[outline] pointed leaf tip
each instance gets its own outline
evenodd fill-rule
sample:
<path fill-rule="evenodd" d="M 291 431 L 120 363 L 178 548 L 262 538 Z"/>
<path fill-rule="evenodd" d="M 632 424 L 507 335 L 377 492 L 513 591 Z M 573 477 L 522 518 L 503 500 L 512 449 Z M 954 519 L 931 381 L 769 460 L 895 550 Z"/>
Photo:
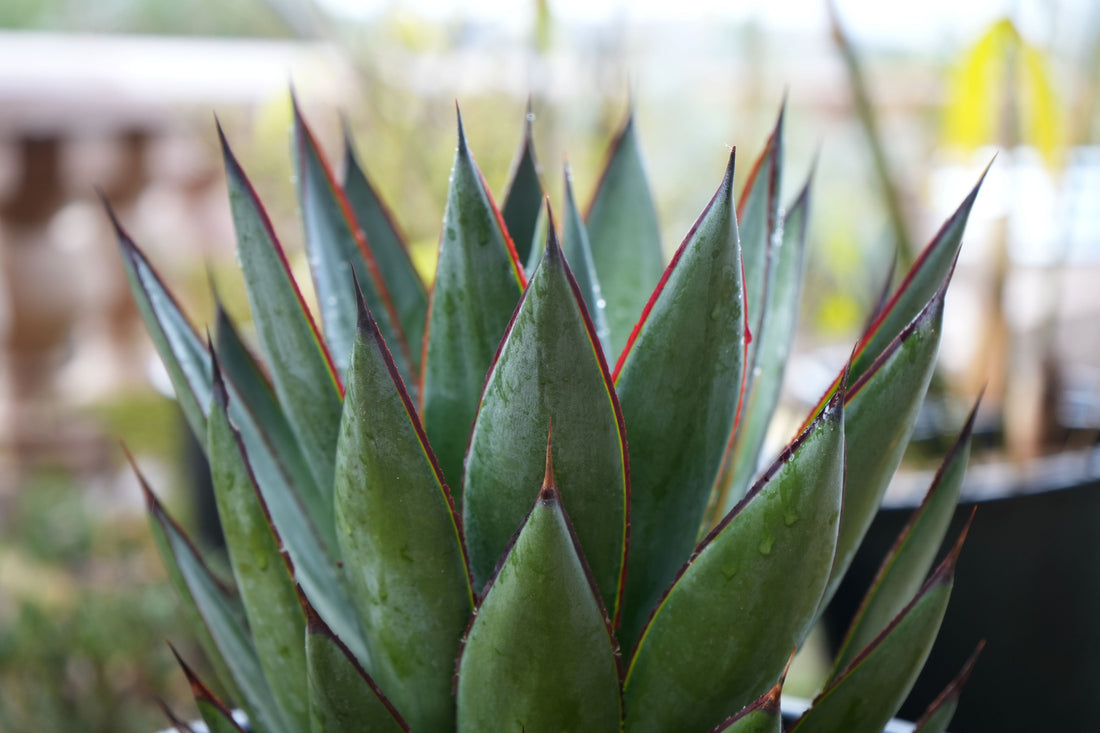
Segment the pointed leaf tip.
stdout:
<path fill-rule="evenodd" d="M 929 579 L 928 584 L 930 586 L 935 583 L 942 583 L 953 576 L 966 538 L 971 527 L 977 511 L 977 506 L 973 506 L 971 512 L 951 549 Z"/>
<path fill-rule="evenodd" d="M 549 501 L 553 500 L 557 490 L 552 461 L 552 422 L 548 429 L 544 480 L 540 492 L 539 497 L 540 501 Z"/>
<path fill-rule="evenodd" d="M 468 152 L 467 144 L 462 117 L 458 101 L 455 99 L 455 105 L 457 124 L 458 146 L 458 151 L 464 154 Z"/>
<path fill-rule="evenodd" d="M 212 381 L 211 388 L 214 402 L 220 410 L 225 411 L 228 409 L 229 399 L 225 382 L 223 377 L 219 359 L 215 351 L 212 347 L 210 338 L 208 333 L 208 349 L 210 357 Z"/>
<path fill-rule="evenodd" d="M 180 666 L 187 679 L 193 695 L 197 700 L 209 702 L 219 707 L 223 707 L 221 703 L 201 680 L 190 666 L 189 666 L 175 647 L 170 641 L 166 641 L 177 662 Z"/>
<path fill-rule="evenodd" d="M 550 261 L 556 263 L 561 263 L 565 258 L 558 238 L 556 224 L 548 195 L 545 202 L 547 214 L 547 231 L 546 258 Z"/>

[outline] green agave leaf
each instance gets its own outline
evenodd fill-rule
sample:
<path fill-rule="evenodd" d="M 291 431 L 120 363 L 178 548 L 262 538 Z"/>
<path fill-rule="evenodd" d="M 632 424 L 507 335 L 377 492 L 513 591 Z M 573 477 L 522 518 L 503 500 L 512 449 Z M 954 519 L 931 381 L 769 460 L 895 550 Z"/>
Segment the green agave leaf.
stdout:
<path fill-rule="evenodd" d="M 469 150 L 459 116 L 459 138 L 440 243 L 439 259 L 430 306 L 421 397 L 424 425 L 445 477 L 453 487 L 462 486 L 463 460 L 485 377 L 526 281 L 513 244 Z"/>
<path fill-rule="evenodd" d="M 709 730 L 774 686 L 789 659 L 810 628 L 831 568 L 840 518 L 845 438 L 843 409 L 837 397 L 803 435 L 790 444 L 744 500 L 702 542 L 655 611 L 638 644 L 624 681 L 625 727 L 626 731 Z"/>
<path fill-rule="evenodd" d="M 852 378 L 858 378 L 869 369 L 879 356 L 934 295 L 953 268 L 958 254 L 969 215 L 988 170 L 988 165 L 972 189 L 954 213 L 945 222 L 914 263 L 903 282 L 860 341 L 852 368 Z"/>
<path fill-rule="evenodd" d="M 662 275 L 664 260 L 655 205 L 647 182 L 632 111 L 610 147 L 606 164 L 587 215 L 587 228 L 593 258 L 606 303 L 606 313 L 611 335 L 611 353 L 616 356 L 623 350 L 645 304 L 647 294 L 658 282 Z"/>
<path fill-rule="evenodd" d="M 521 730 L 530 733 L 566 731 L 620 731 L 621 708 L 617 659 L 609 624 L 555 485 L 548 446 L 544 485 L 489 586 L 465 637 L 457 669 L 458 729 L 462 731 Z"/>
<path fill-rule="evenodd" d="M 343 187 L 349 204 L 364 233 L 382 281 L 386 283 L 409 349 L 410 374 L 417 376 L 406 381 L 415 387 L 421 370 L 421 355 L 428 308 L 428 296 L 424 285 L 410 258 L 404 238 L 398 229 L 389 210 L 376 192 L 354 152 L 354 143 L 349 129 L 345 124 L 345 173 Z"/>
<path fill-rule="evenodd" d="M 949 280 L 945 280 L 926 306 L 887 349 L 870 369 L 852 383 L 846 398 L 846 431 L 848 438 L 847 465 L 843 512 L 834 568 L 822 607 L 828 603 L 847 570 L 878 508 L 890 480 L 901 461 L 932 374 L 940 339 L 944 297 Z"/>
<path fill-rule="evenodd" d="M 198 707 L 201 716 L 211 733 L 245 733 L 244 729 L 235 721 L 231 712 L 225 704 L 215 696 L 207 686 L 185 662 L 175 648 L 169 643 L 171 649 L 188 680 L 194 698 Z"/>
<path fill-rule="evenodd" d="M 775 126 L 749 175 L 737 214 L 744 267 L 745 297 L 748 326 L 753 338 L 747 348 L 749 363 L 753 363 L 762 325 L 767 317 L 772 285 L 775 279 L 775 258 L 781 252 L 782 234 L 779 202 L 781 190 L 784 146 L 783 141 L 784 102 L 781 106 Z M 754 376 L 751 372 L 747 375 L 746 389 L 750 389 Z"/>
<path fill-rule="evenodd" d="M 459 517 L 414 408 L 365 302 L 359 299 L 359 334 L 353 348 L 337 454 L 336 512 L 339 541 L 353 595 L 372 656 L 372 675 L 415 730 L 452 729 L 454 712 L 451 685 L 461 636 L 474 606 Z"/>
<path fill-rule="evenodd" d="M 915 724 L 913 733 L 943 733 L 953 717 L 958 705 L 960 695 L 985 644 L 984 639 L 978 645 L 957 676 L 932 703 Z"/>
<path fill-rule="evenodd" d="M 541 207 L 537 216 L 529 255 L 526 259 L 525 270 L 526 273 L 533 273 L 537 268 L 542 256 L 544 248 L 544 244 L 548 235 L 548 222 L 547 207 Z"/>
<path fill-rule="evenodd" d="M 956 441 L 948 452 L 924 499 L 903 530 L 886 558 L 854 618 L 837 655 L 830 679 L 836 679 L 860 651 L 876 637 L 908 602 L 919 589 L 933 564 L 937 552 L 946 533 L 957 503 L 970 452 L 971 434 L 978 405 L 976 404 Z"/>
<path fill-rule="evenodd" d="M 300 503 L 304 497 L 319 497 L 313 478 L 290 425 L 264 372 L 244 343 L 220 301 L 216 298 L 215 330 L 213 340 L 219 363 L 230 392 L 229 409 L 230 419 L 240 431 L 245 444 L 252 456 L 259 486 L 267 484 L 263 468 L 255 457 L 261 451 L 270 454 L 270 462 L 286 475 L 287 480 L 292 487 L 309 486 L 305 491 L 294 490 L 295 498 Z M 321 507 L 311 507 L 306 511 L 314 521 L 323 514 Z M 334 548 L 334 530 L 326 536 Z"/>
<path fill-rule="evenodd" d="M 781 733 L 782 727 L 781 704 L 782 679 L 770 690 L 753 702 L 715 728 L 713 733 Z"/>
<path fill-rule="evenodd" d="M 876 307 L 877 314 L 857 345 L 849 370 L 853 380 L 859 379 L 872 368 L 894 341 L 919 314 L 953 271 L 969 215 L 988 170 L 988 165 L 971 191 L 958 208 L 945 222 L 914 263 L 899 288 L 884 306 Z M 822 398 L 810 417 L 826 403 L 839 384 L 839 375 Z"/>
<path fill-rule="evenodd" d="M 365 295 L 380 319 L 380 330 L 397 355 L 397 362 L 406 378 L 415 376 L 410 346 L 402 330 L 399 316 L 372 250 L 347 198 L 340 187 L 302 114 L 296 98 L 292 97 L 294 114 L 294 146 L 299 198 L 310 262 L 326 338 L 339 373 L 345 374 L 356 332 L 354 295 L 347 286 L 353 270 L 363 286 Z"/>
<path fill-rule="evenodd" d="M 239 426 L 244 458 L 259 488 L 261 501 L 275 531 L 295 570 L 295 575 L 328 623 L 333 626 L 364 664 L 369 664 L 369 657 L 356 616 L 336 564 L 320 539 L 309 515 L 302 510 L 303 505 L 291 484 L 272 447 L 262 434 L 259 417 L 238 399 L 232 399 L 228 409 L 232 422 Z M 335 520 L 330 529 L 330 547 L 337 550 Z M 235 395 L 234 385 L 227 379 L 227 386 L 231 395 Z"/>
<path fill-rule="evenodd" d="M 721 489 L 724 496 L 719 504 L 725 514 L 741 499 L 757 472 L 761 451 L 771 419 L 779 398 L 799 310 L 812 172 L 781 224 L 781 242 L 771 254 L 770 279 L 763 319 L 754 333 L 755 349 L 750 349 L 751 367 L 747 372 L 745 393 L 741 415 L 732 446 L 728 472 L 729 486 Z"/>
<path fill-rule="evenodd" d="M 562 240 L 565 257 L 570 266 L 584 300 L 585 306 L 592 321 L 605 357 L 611 359 L 610 328 L 607 321 L 606 304 L 598 279 L 586 228 L 575 202 L 572 184 L 572 176 L 567 164 L 564 171 L 565 186 L 565 222 Z"/>
<path fill-rule="evenodd" d="M 209 354 L 177 302 L 146 258 L 123 228 L 107 201 L 103 198 L 103 204 L 115 230 L 131 292 L 154 344 L 170 377 L 176 397 L 191 430 L 200 442 L 204 442 L 206 433 L 205 411 L 210 399 L 210 373 Z"/>
<path fill-rule="evenodd" d="M 397 711 L 358 662 L 355 656 L 325 623 L 302 594 L 300 598 L 307 622 L 305 642 L 305 651 L 308 667 L 308 687 L 312 733 L 357 733 L 361 731 L 407 731 L 408 727 Z"/>
<path fill-rule="evenodd" d="M 953 584 L 954 568 L 968 529 L 969 522 L 951 551 L 909 604 L 872 643 L 857 656 L 839 678 L 828 685 L 794 727 L 791 733 L 833 733 L 840 730 L 849 733 L 878 733 L 901 706 L 917 677 L 933 645 L 945 612 Z"/>
<path fill-rule="evenodd" d="M 190 625 L 197 632 L 198 638 L 220 681 L 248 713 L 256 733 L 292 733 L 275 710 L 273 697 L 262 671 L 237 598 L 229 594 L 207 567 L 198 551 L 175 521 L 166 512 L 131 459 L 132 464 L 146 500 L 154 540 L 171 581 L 188 613 L 202 622 Z"/>
<path fill-rule="evenodd" d="M 291 572 L 280 551 L 279 544 L 260 499 L 258 488 L 243 458 L 244 446 L 228 419 L 228 396 L 215 359 L 214 364 L 214 403 L 209 412 L 207 446 L 217 507 L 233 571 L 253 636 L 253 643 L 265 677 L 289 729 L 304 730 L 308 727 L 308 701 L 305 690 L 306 670 L 304 651 L 301 645 L 286 642 L 303 637 L 305 620 L 295 594 Z"/>
<path fill-rule="evenodd" d="M 584 310 L 581 293 L 567 266 L 551 220 L 545 254 L 517 309 L 486 382 L 467 457 L 464 515 L 472 571 L 477 588 L 486 582 L 530 508 L 529 493 L 522 488 L 537 485 L 542 472 L 540 464 L 550 424 L 556 436 L 553 459 L 565 503 L 604 605 L 615 618 L 626 550 L 629 487 L 625 430 L 619 405 L 594 329 Z"/>
<path fill-rule="evenodd" d="M 194 733 L 193 729 L 170 709 L 164 701 L 158 698 L 157 701 L 158 705 L 175 730 L 179 733 Z"/>
<path fill-rule="evenodd" d="M 293 429 L 313 475 L 320 496 L 304 500 L 307 506 L 320 506 L 326 514 L 320 521 L 323 533 L 332 525 L 331 504 L 335 442 L 341 407 L 341 387 L 333 365 L 291 274 L 285 255 L 264 209 L 219 126 L 218 130 L 225 160 L 231 208 L 238 239 L 238 254 L 259 339 L 281 405 Z"/>
<path fill-rule="evenodd" d="M 527 262 L 534 244 L 535 225 L 542 206 L 544 194 L 539 175 L 540 169 L 535 153 L 532 132 L 534 116 L 529 99 L 525 115 L 524 132 L 511 174 L 507 190 L 504 196 L 501 212 L 505 223 L 515 245 L 519 262 Z"/>
<path fill-rule="evenodd" d="M 732 195 L 734 158 L 731 154 L 723 181 L 666 270 L 616 368 L 614 379 L 627 429 L 631 477 L 631 540 L 619 638 L 625 650 L 631 649 L 655 603 L 688 556 L 697 539 L 711 490 L 717 477 L 735 421 L 743 377 L 745 336 L 740 257 Z"/>
<path fill-rule="evenodd" d="M 327 530 L 326 541 L 335 548 L 335 529 L 324 517 L 331 516 L 331 510 L 325 508 L 311 475 L 306 469 L 298 444 L 264 378 L 219 307 L 217 331 L 219 346 L 226 349 L 222 359 L 228 370 L 230 391 L 234 396 L 230 406 L 230 419 L 238 426 L 255 465 L 256 477 L 275 513 L 276 524 L 284 535 L 289 535 L 288 523 L 303 525 L 322 555 L 325 551 L 316 538 L 317 529 Z M 206 441 L 206 416 L 212 393 L 210 357 L 206 347 L 195 332 L 159 276 L 129 237 L 114 220 L 127 270 L 131 275 L 131 289 L 161 357 L 172 377 L 177 395 L 189 423 L 205 448 Z M 283 505 L 289 505 L 286 512 L 279 511 Z M 302 517 L 303 506 L 309 519 Z"/>

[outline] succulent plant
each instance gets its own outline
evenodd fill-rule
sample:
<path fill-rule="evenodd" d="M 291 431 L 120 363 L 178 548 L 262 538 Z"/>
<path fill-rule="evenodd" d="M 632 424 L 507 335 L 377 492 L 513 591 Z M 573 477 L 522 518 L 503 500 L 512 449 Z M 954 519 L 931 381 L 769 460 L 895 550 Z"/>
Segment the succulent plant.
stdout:
<path fill-rule="evenodd" d="M 190 427 L 206 447 L 235 584 L 220 579 L 145 485 L 154 536 L 219 684 L 219 696 L 185 665 L 202 714 L 212 731 L 240 730 L 221 695 L 243 710 L 253 731 L 777 731 L 784 671 L 838 585 L 901 458 L 934 367 L 946 288 L 977 187 L 947 221 L 856 345 L 849 362 L 786 448 L 760 468 L 764 435 L 776 406 L 797 314 L 810 198 L 809 181 L 785 211 L 779 204 L 783 158 L 782 113 L 735 207 L 733 153 L 715 193 L 666 267 L 633 121 L 629 118 L 613 143 L 586 219 L 575 204 L 568 170 L 559 228 L 543 193 L 528 123 L 502 210 L 495 205 L 459 126 L 434 283 L 429 296 L 390 217 L 347 142 L 344 179 L 338 182 L 296 105 L 293 149 L 301 213 L 323 332 L 316 327 L 259 198 L 221 135 L 239 254 L 263 362 L 257 361 L 222 308 L 206 340 L 193 328 L 145 256 L 115 221 L 133 292 Z M 969 423 L 867 595 L 819 698 L 793 727 L 798 731 L 879 731 L 900 706 L 932 645 L 946 606 L 961 539 L 929 575 L 957 498 L 969 448 Z M 961 681 L 932 706 L 921 731 L 943 730 Z"/>

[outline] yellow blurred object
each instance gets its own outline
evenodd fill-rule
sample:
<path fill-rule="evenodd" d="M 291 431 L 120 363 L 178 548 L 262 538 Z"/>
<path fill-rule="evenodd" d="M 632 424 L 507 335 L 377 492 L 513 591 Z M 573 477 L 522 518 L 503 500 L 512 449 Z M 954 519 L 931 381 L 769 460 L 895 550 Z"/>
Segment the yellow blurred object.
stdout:
<path fill-rule="evenodd" d="M 950 147 L 970 151 L 985 145 L 994 144 L 1010 147 L 1021 144 L 1034 146 L 1051 166 L 1059 166 L 1066 142 L 1060 101 L 1054 88 L 1046 54 L 1025 40 L 1010 20 L 1002 19 L 991 26 L 954 66 L 944 116 L 943 141 Z"/>

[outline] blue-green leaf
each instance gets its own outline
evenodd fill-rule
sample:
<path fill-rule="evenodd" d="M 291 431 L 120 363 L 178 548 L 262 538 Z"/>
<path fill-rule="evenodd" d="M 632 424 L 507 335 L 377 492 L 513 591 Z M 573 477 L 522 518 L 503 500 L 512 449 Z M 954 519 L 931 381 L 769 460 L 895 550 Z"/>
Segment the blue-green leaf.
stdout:
<path fill-rule="evenodd" d="M 305 690 L 306 672 L 304 650 L 300 644 L 287 642 L 303 637 L 305 620 L 297 599 L 290 570 L 279 549 L 279 543 L 261 502 L 258 489 L 243 456 L 244 448 L 227 415 L 228 396 L 215 360 L 214 365 L 214 403 L 209 412 L 207 449 L 218 512 L 233 571 L 248 620 L 258 660 L 289 730 L 302 730 L 308 726 L 308 702 Z"/>
<path fill-rule="evenodd" d="M 930 705 L 914 725 L 914 733 L 943 733 L 946 729 L 956 711 L 961 693 L 985 644 L 984 639 L 978 645 L 957 676 Z"/>
<path fill-rule="evenodd" d="M 971 434 L 978 405 L 976 404 L 956 441 L 948 452 L 923 501 L 900 534 L 871 585 L 838 651 L 830 679 L 835 679 L 861 650 L 876 637 L 916 593 L 926 577 L 946 533 L 957 503 L 970 452 Z"/>
<path fill-rule="evenodd" d="M 733 158 L 732 154 L 722 183 L 674 257 L 651 298 L 630 342 L 620 357 L 614 379 L 627 429 L 631 483 L 631 543 L 624 591 L 620 642 L 629 652 L 655 604 L 690 553 L 698 537 L 709 496 L 721 467 L 737 412 L 744 367 L 745 332 L 740 259 L 733 203 Z"/>
<path fill-rule="evenodd" d="M 836 680 L 829 684 L 794 727 L 791 733 L 879 733 L 905 700 L 929 653 L 939 630 L 952 589 L 955 566 L 969 523 L 952 550 L 915 597 L 873 642 L 858 655 Z"/>
<path fill-rule="evenodd" d="M 314 478 L 319 497 L 306 499 L 307 506 L 319 506 L 326 516 L 320 518 L 323 534 L 332 523 L 331 506 L 335 444 L 341 407 L 341 387 L 333 365 L 293 278 L 283 250 L 264 209 L 219 127 L 227 175 L 231 209 L 237 234 L 239 256 L 258 336 L 281 405 L 294 431 Z"/>
<path fill-rule="evenodd" d="M 412 386 L 416 386 L 420 375 L 423 341 L 428 309 L 428 297 L 425 287 L 410 258 L 406 243 L 389 210 L 377 193 L 356 156 L 350 131 L 345 128 L 345 170 L 343 187 L 356 219 L 361 226 L 382 279 L 386 284 L 409 348 L 412 369 L 410 373 L 417 378 L 407 381 Z"/>
<path fill-rule="evenodd" d="M 989 168 L 988 165 L 972 189 L 957 209 L 945 222 L 914 263 L 900 286 L 861 339 L 852 367 L 852 379 L 858 379 L 916 316 L 934 295 L 953 268 L 958 255 L 968 218 Z"/>
<path fill-rule="evenodd" d="M 295 99 L 294 104 L 295 157 L 299 199 L 310 262 L 327 343 L 340 375 L 345 373 L 356 331 L 354 294 L 348 286 L 353 270 L 363 287 L 365 295 L 380 319 L 380 329 L 397 356 L 396 360 L 406 378 L 416 376 L 410 346 L 402 329 L 397 309 L 364 232 L 307 124 Z"/>
<path fill-rule="evenodd" d="M 530 508 L 529 487 L 537 485 L 544 467 L 541 462 L 551 424 L 554 432 L 553 459 L 564 501 L 603 601 L 614 619 L 617 608 L 626 549 L 628 500 L 626 437 L 619 406 L 594 329 L 584 310 L 581 293 L 567 266 L 551 220 L 545 253 L 517 309 L 488 378 L 470 442 L 464 497 L 464 517 L 474 581 L 478 587 L 487 581 Z"/>
<path fill-rule="evenodd" d="M 258 483 L 262 486 L 266 484 L 265 470 L 280 470 L 284 473 L 297 501 L 302 502 L 305 497 L 319 497 L 314 480 L 291 427 L 264 372 L 242 340 L 235 326 L 218 300 L 216 306 L 214 346 L 230 395 L 229 415 L 253 457 L 253 465 Z M 306 512 L 314 522 L 323 514 L 321 507 L 309 507 Z M 270 453 L 270 460 L 257 460 L 256 455 L 261 452 Z M 326 541 L 334 539 L 334 531 L 325 536 Z M 272 469 L 264 469 L 267 463 L 271 463 Z M 302 491 L 296 487 L 309 487 Z M 318 531 L 324 527 L 313 527 Z"/>
<path fill-rule="evenodd" d="M 185 662 L 174 647 L 170 646 L 189 683 L 192 693 L 204 722 L 211 733 L 245 733 L 244 729 L 237 723 L 228 707 L 221 701 Z"/>
<path fill-rule="evenodd" d="M 800 298 L 807 223 L 809 216 L 809 178 L 781 223 L 781 244 L 774 247 L 771 255 L 765 311 L 754 335 L 754 348 L 749 350 L 752 361 L 747 373 L 744 402 L 732 447 L 727 479 L 730 485 L 721 488 L 724 498 L 720 503 L 724 514 L 738 502 L 755 477 L 762 447 L 778 401 L 797 320 Z"/>
<path fill-rule="evenodd" d="M 606 359 L 612 359 L 612 348 L 606 310 L 606 304 L 597 275 L 586 228 L 574 199 L 571 173 L 567 165 L 564 172 L 565 185 L 565 217 L 562 238 L 562 245 L 566 258 L 577 282 Z"/>
<path fill-rule="evenodd" d="M 108 203 L 104 200 L 104 205 L 114 227 L 131 291 L 149 333 L 172 382 L 176 397 L 190 428 L 200 443 L 205 443 L 206 427 L 205 413 L 211 396 L 209 354 L 177 302 L 146 258 L 122 227 Z"/>
<path fill-rule="evenodd" d="M 619 677 L 611 630 L 555 486 L 548 450 L 545 484 L 488 588 L 466 635 L 457 671 L 458 730 L 463 731 L 488 731 L 492 730 L 618 732 L 621 725 Z"/>
<path fill-rule="evenodd" d="M 624 349 L 646 302 L 647 294 L 658 282 L 662 274 L 664 261 L 655 206 L 646 178 L 632 110 L 611 146 L 606 164 L 587 215 L 587 227 L 593 258 L 606 303 L 606 313 L 611 335 L 611 354 L 616 355 Z"/>
<path fill-rule="evenodd" d="M 932 374 L 940 340 L 944 298 L 949 281 L 945 280 L 921 312 L 860 378 L 854 380 L 846 396 L 847 467 L 843 511 L 835 564 L 825 603 L 831 598 L 847 570 L 880 504 L 890 480 L 901 461 Z"/>
<path fill-rule="evenodd" d="M 345 570 L 372 656 L 371 674 L 414 730 L 446 730 L 453 727 L 454 707 L 451 686 L 460 638 L 474 607 L 459 520 L 450 495 L 404 385 L 365 302 L 358 299 L 359 329 L 348 372 L 345 406 L 337 451 L 336 517 Z"/>
<path fill-rule="evenodd" d="M 751 171 L 738 207 L 738 224 L 744 265 L 745 297 L 748 325 L 754 339 L 747 348 L 750 364 L 754 361 L 753 356 L 759 342 L 760 330 L 769 310 L 770 292 L 775 276 L 775 257 L 781 250 L 781 231 L 779 201 L 782 187 L 784 102 L 773 130 Z M 747 378 L 747 389 L 751 384 L 754 376 L 750 373 Z"/>
<path fill-rule="evenodd" d="M 448 483 L 454 487 L 462 486 L 463 460 L 485 377 L 527 279 L 501 218 L 467 145 L 460 118 L 458 144 L 440 243 L 439 260 L 431 299 L 421 400 L 425 429 Z"/>
<path fill-rule="evenodd" d="M 715 728 L 713 733 L 781 733 L 782 727 L 781 700 L 782 680 L 769 691 Z"/>
<path fill-rule="evenodd" d="M 786 450 L 742 502 L 703 541 L 655 611 L 639 641 L 624 682 L 626 731 L 709 730 L 774 686 L 780 678 L 792 652 L 807 635 L 829 576 L 840 518 L 845 444 L 843 411 L 838 396 Z"/>
<path fill-rule="evenodd" d="M 308 689 L 310 705 L 311 731 L 315 733 L 357 733 L 364 730 L 381 733 L 407 731 L 408 727 L 397 711 L 358 662 L 355 656 L 325 623 L 302 594 L 301 600 L 307 621 L 305 647 L 308 670 Z"/>
<path fill-rule="evenodd" d="M 504 196 L 501 211 L 504 221 L 512 239 L 520 262 L 526 262 L 534 245 L 534 237 L 536 224 L 544 198 L 544 194 L 539 174 L 540 168 L 535 153 L 532 133 L 533 113 L 529 99 L 525 115 L 523 136 L 511 173 L 507 190 Z"/>
<path fill-rule="evenodd" d="M 219 679 L 249 714 L 257 733 L 292 733 L 274 709 L 274 699 L 264 677 L 237 598 L 229 594 L 207 567 L 198 551 L 156 498 L 135 465 L 134 469 L 145 496 L 155 543 L 172 583 L 189 614 L 201 620 L 201 624 L 191 624 L 198 632 L 199 640 Z"/>

